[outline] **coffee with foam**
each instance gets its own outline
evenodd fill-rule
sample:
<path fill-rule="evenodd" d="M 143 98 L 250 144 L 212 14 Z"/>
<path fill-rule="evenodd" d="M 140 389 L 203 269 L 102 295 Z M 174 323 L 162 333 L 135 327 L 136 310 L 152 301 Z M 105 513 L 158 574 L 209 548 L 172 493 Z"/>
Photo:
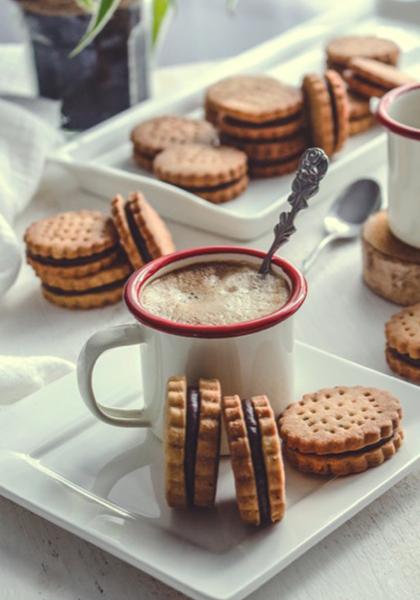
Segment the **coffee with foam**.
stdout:
<path fill-rule="evenodd" d="M 145 309 L 152 314 L 168 319 L 174 322 L 192 325 L 224 325 L 254 320 L 273 313 L 286 303 L 291 292 L 287 281 L 282 275 L 270 273 L 264 277 L 258 274 L 256 266 L 246 262 L 212 262 L 198 263 L 172 271 L 159 277 L 146 285 L 141 295 L 141 302 Z"/>

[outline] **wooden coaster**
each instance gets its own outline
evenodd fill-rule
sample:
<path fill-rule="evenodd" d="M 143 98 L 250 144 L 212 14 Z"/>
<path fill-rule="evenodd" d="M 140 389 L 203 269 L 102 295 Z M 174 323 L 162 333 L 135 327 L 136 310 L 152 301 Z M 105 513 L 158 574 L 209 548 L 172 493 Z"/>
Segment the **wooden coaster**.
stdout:
<path fill-rule="evenodd" d="M 364 226 L 362 236 L 363 268 L 363 277 L 366 284 L 377 294 L 397 304 L 406 306 L 420 302 L 420 249 L 412 247 L 402 242 L 391 233 L 389 226 L 387 211 L 382 211 L 372 216 Z"/>

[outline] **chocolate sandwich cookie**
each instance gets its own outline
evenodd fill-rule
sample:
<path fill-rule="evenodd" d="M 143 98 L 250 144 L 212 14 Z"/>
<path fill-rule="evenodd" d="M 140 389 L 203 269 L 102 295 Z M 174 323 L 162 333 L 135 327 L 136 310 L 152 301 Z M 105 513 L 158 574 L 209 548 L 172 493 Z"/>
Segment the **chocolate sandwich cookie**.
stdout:
<path fill-rule="evenodd" d="M 319 455 L 313 454 L 307 454 L 291 449 L 286 446 L 284 448 L 284 453 L 287 460 L 301 472 L 329 476 L 343 476 L 356 473 L 360 473 L 377 466 L 388 460 L 397 452 L 401 445 L 403 440 L 403 431 L 399 428 L 389 438 L 356 451 L 344 452 L 340 454 Z"/>
<path fill-rule="evenodd" d="M 223 131 L 223 122 L 227 116 L 234 120 L 233 124 L 245 129 L 255 126 L 263 129 L 265 127 L 281 129 L 282 124 L 278 120 L 285 120 L 286 132 L 291 133 L 288 125 L 292 119 L 301 117 L 302 111 L 302 97 L 299 89 L 286 85 L 274 78 L 264 75 L 241 75 L 227 78 L 220 81 L 209 87 L 206 94 L 205 102 L 206 110 L 212 111 L 218 115 L 218 124 Z"/>
<path fill-rule="evenodd" d="M 174 144 L 199 143 L 213 145 L 218 144 L 218 138 L 217 133 L 212 124 L 207 121 L 177 116 L 161 116 L 145 121 L 134 128 L 131 133 L 131 140 L 133 144 L 133 153 L 134 159 L 140 167 L 144 168 L 149 171 L 153 171 L 153 161 L 157 154 Z"/>
<path fill-rule="evenodd" d="M 307 146 L 304 125 L 302 93 L 300 89 L 284 84 L 276 79 L 261 75 L 247 75 L 227 78 L 215 84 L 208 89 L 206 96 L 206 110 L 208 117 L 215 121 L 221 133 L 222 143 L 242 150 L 248 155 L 250 175 L 265 176 L 280 175 L 294 170 L 295 160 Z"/>
<path fill-rule="evenodd" d="M 235 482 L 237 502 L 242 521 L 256 526 L 269 524 L 279 521 L 283 517 L 286 505 L 285 496 L 285 480 L 280 441 L 273 411 L 266 396 L 256 396 L 250 399 L 242 400 L 237 395 L 224 398 L 223 403 L 224 420 L 228 439 Z"/>
<path fill-rule="evenodd" d="M 352 59 L 362 57 L 376 60 L 386 64 L 396 65 L 400 54 L 400 50 L 397 44 L 390 40 L 374 36 L 344 36 L 338 37 L 330 41 L 326 47 L 327 61 L 327 66 L 340 72 L 347 67 Z"/>
<path fill-rule="evenodd" d="M 27 260 L 40 277 L 48 276 L 67 277 L 83 277 L 89 274 L 93 274 L 114 263 L 121 253 L 117 234 L 112 221 L 108 216 L 97 211 L 81 210 L 81 211 L 61 213 L 34 223 L 28 227 L 24 235 Z"/>
<path fill-rule="evenodd" d="M 214 203 L 221 203 L 232 199 L 244 191 L 248 185 L 247 168 L 247 159 L 246 154 L 237 149 L 225 146 L 213 147 L 201 144 L 187 144 L 183 145 L 172 146 L 165 150 L 157 156 L 154 162 L 154 171 L 158 178 L 174 185 L 178 186 L 207 200 Z"/>
<path fill-rule="evenodd" d="M 386 324 L 385 330 L 386 342 L 386 359 L 389 366 L 395 373 L 413 382 L 420 384 L 420 303 L 408 307 L 393 316 Z"/>
<path fill-rule="evenodd" d="M 86 309 L 97 308 L 118 302 L 122 299 L 122 295 L 125 283 L 131 272 L 131 268 L 125 259 L 121 259 L 109 267 L 105 268 L 99 272 L 81 277 L 75 278 L 62 277 L 45 273 L 42 275 L 42 292 L 45 298 L 52 303 L 59 306 L 71 309 Z"/>
<path fill-rule="evenodd" d="M 137 269 L 156 258 L 174 252 L 175 248 L 171 235 L 165 223 L 154 209 L 148 203 L 140 192 L 133 192 L 127 201 L 119 194 L 112 200 L 111 207 L 112 217 L 119 236 L 119 240 L 133 268 Z"/>
<path fill-rule="evenodd" d="M 325 388 L 313 393 L 305 394 L 300 401 L 289 405 L 283 413 L 279 421 L 280 436 L 287 448 L 307 454 L 327 455 L 359 450 L 390 438 L 399 426 L 402 413 L 399 400 L 386 391 L 362 386 L 347 387 L 339 386 L 332 388 Z"/>
<path fill-rule="evenodd" d="M 402 72 L 397 68 L 393 66 L 384 64 L 375 60 L 364 58 L 356 58 L 349 62 L 349 69 L 345 71 L 344 76 L 348 86 L 351 91 L 368 98 L 373 97 L 381 97 L 390 90 L 405 84 L 414 82 L 417 80 Z"/>
<path fill-rule="evenodd" d="M 284 456 L 301 472 L 323 475 L 343 476 L 353 473 L 358 473 L 379 465 L 394 455 L 402 443 L 403 433 L 401 429 L 402 412 L 399 400 L 386 391 L 360 386 L 349 387 L 339 386 L 332 388 L 326 388 L 310 394 L 305 394 L 300 401 L 292 404 L 283 412 L 279 421 L 279 429 L 283 444 Z"/>
<path fill-rule="evenodd" d="M 324 75 L 310 74 L 305 76 L 302 85 L 307 113 L 308 123 L 312 145 L 320 147 L 330 156 L 342 148 L 348 136 L 349 130 L 349 105 L 345 83 L 339 74 L 332 70 L 327 70 Z"/>
<path fill-rule="evenodd" d="M 211 507 L 214 503 L 217 483 L 221 433 L 221 393 L 219 380 L 213 379 L 200 379 L 197 386 L 188 386 L 185 376 L 170 378 L 168 382 L 167 395 L 165 448 L 165 478 L 166 498 L 169 506 L 176 508 L 195 507 Z"/>
<path fill-rule="evenodd" d="M 369 101 L 370 100 L 348 91 L 349 109 L 349 135 L 352 136 L 370 129 L 376 122 L 376 118 L 370 111 Z"/>

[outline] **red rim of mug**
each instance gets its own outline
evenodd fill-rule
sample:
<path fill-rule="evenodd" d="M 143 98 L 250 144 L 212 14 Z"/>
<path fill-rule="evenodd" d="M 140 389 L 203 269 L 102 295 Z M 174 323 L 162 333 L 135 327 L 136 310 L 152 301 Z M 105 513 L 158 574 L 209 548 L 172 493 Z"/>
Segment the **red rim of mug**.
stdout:
<path fill-rule="evenodd" d="M 128 308 L 135 318 L 141 323 L 151 328 L 171 334 L 180 336 L 204 338 L 221 338 L 234 337 L 254 333 L 271 327 L 291 317 L 303 303 L 307 294 L 307 284 L 303 275 L 288 261 L 279 257 L 273 257 L 273 263 L 281 268 L 290 280 L 292 289 L 288 301 L 276 311 L 258 319 L 234 324 L 215 326 L 182 324 L 151 314 L 141 305 L 140 298 L 141 289 L 151 277 L 163 268 L 169 265 L 174 264 L 184 259 L 205 257 L 217 254 L 228 254 L 230 259 L 243 256 L 263 258 L 266 254 L 260 250 L 231 246 L 211 246 L 180 251 L 154 260 L 131 275 L 125 287 L 124 298 Z"/>
<path fill-rule="evenodd" d="M 420 129 L 403 124 L 389 116 L 389 112 L 388 112 L 391 105 L 400 96 L 420 88 L 420 83 L 415 83 L 413 84 L 408 84 L 394 89 L 385 94 L 380 101 L 377 113 L 378 120 L 387 128 L 393 132 L 399 135 L 416 140 L 420 140 Z"/>

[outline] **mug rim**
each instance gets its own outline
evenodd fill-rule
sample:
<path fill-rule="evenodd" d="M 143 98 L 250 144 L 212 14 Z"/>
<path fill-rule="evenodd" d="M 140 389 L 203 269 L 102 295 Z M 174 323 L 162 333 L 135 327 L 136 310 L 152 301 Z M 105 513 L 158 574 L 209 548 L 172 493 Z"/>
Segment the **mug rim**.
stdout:
<path fill-rule="evenodd" d="M 190 258 L 210 256 L 214 254 L 227 254 L 246 255 L 263 259 L 266 253 L 252 248 L 232 246 L 205 246 L 176 252 L 153 260 L 133 273 L 127 281 L 124 291 L 124 299 L 128 308 L 134 317 L 141 323 L 156 330 L 179 336 L 205 338 L 220 338 L 235 337 L 258 332 L 271 327 L 291 317 L 303 303 L 307 295 L 307 282 L 302 273 L 287 260 L 274 255 L 272 262 L 283 270 L 291 282 L 292 290 L 286 303 L 274 312 L 254 320 L 224 325 L 193 325 L 177 323 L 168 319 L 151 314 L 140 304 L 140 290 L 153 275 L 163 268 L 184 259 Z"/>
<path fill-rule="evenodd" d="M 401 136 L 416 140 L 420 140 L 420 129 L 406 125 L 405 125 L 391 117 L 388 112 L 391 105 L 397 98 L 416 89 L 420 89 L 420 83 L 409 83 L 394 89 L 386 93 L 380 100 L 377 112 L 378 121 L 388 129 Z"/>

